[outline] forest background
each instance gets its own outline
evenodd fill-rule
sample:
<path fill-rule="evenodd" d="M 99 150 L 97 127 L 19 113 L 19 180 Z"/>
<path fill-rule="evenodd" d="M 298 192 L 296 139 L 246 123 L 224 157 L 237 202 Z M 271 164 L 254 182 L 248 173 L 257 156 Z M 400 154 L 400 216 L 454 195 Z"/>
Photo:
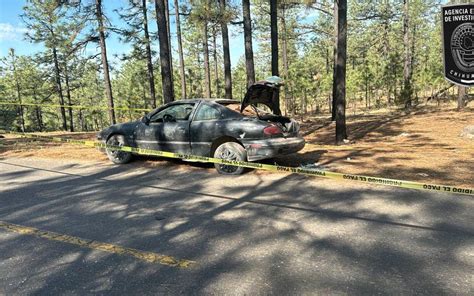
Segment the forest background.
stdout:
<path fill-rule="evenodd" d="M 2 128 L 19 131 L 89 131 L 98 130 L 110 124 L 138 118 L 147 110 L 171 101 L 187 98 L 229 98 L 242 100 L 248 85 L 272 75 L 278 75 L 286 81 L 279 94 L 283 114 L 303 119 L 310 114 L 328 113 L 328 120 L 338 120 L 337 143 L 348 137 L 345 128 L 346 107 L 365 111 L 386 108 L 409 109 L 427 101 L 456 101 L 460 110 L 470 101 L 466 88 L 454 86 L 444 79 L 441 36 L 441 6 L 447 2 L 431 0 L 341 0 L 337 1 L 291 0 L 197 0 L 191 1 L 169 0 L 123 0 L 119 1 L 97 0 L 38 0 L 16 1 L 24 4 L 18 16 L 20 23 L 13 26 L 3 20 L 13 1 L 2 1 L 0 76 L 0 102 L 17 105 L 0 104 L 0 124 Z M 10 37 L 18 40 L 11 48 L 4 44 Z M 62 107 L 47 107 L 48 103 Z"/>

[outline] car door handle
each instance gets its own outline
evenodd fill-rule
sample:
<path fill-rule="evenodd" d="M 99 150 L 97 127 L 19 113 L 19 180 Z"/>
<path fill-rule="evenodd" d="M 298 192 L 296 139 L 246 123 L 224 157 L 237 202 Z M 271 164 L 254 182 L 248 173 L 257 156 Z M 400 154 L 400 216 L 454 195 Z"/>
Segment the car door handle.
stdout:
<path fill-rule="evenodd" d="M 187 129 L 183 127 L 181 127 L 176 128 L 180 131 L 184 131 Z"/>

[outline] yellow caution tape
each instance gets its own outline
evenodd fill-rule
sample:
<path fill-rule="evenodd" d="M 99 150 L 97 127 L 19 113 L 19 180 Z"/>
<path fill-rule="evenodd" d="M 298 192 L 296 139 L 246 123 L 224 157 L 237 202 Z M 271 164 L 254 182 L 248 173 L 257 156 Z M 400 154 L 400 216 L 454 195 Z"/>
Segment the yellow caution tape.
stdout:
<path fill-rule="evenodd" d="M 40 138 L 55 141 L 88 146 L 93 147 L 109 149 L 115 151 L 122 151 L 142 155 L 189 160 L 206 163 L 211 163 L 229 165 L 276 172 L 283 172 L 321 177 L 338 180 L 347 180 L 379 185 L 382 185 L 412 189 L 454 193 L 474 196 L 474 189 L 470 188 L 464 188 L 452 186 L 393 179 L 360 175 L 339 173 L 322 170 L 297 167 L 291 167 L 250 162 L 230 160 L 215 158 L 162 151 L 125 146 L 114 146 L 95 141 L 69 139 L 56 137 L 50 137 L 31 134 L 16 134 L 26 138 Z"/>
<path fill-rule="evenodd" d="M 346 145 L 342 146 L 332 145 L 322 145 L 318 144 L 306 143 L 305 146 L 310 147 L 312 147 L 316 149 L 325 150 L 339 150 L 343 151 L 348 150 L 353 150 L 358 149 L 353 146 Z"/>
<path fill-rule="evenodd" d="M 111 107 L 101 106 L 95 106 L 73 105 L 70 106 L 68 105 L 52 104 L 45 104 L 23 103 L 19 104 L 21 103 L 4 102 L 0 102 L 0 105 L 4 105 L 25 106 L 44 107 L 61 108 L 59 107 L 78 109 L 100 110 L 111 110 L 109 109 L 128 111 L 150 111 L 153 109 L 139 108 L 119 107 L 109 108 Z"/>
<path fill-rule="evenodd" d="M 85 239 L 73 236 L 47 231 L 43 231 L 36 228 L 19 225 L 3 221 L 0 221 L 0 228 L 9 231 L 25 235 L 30 235 L 54 241 L 57 241 L 91 249 L 103 251 L 115 254 L 131 256 L 147 262 L 182 268 L 187 268 L 195 264 L 196 262 L 188 260 L 174 258 L 174 257 L 151 252 L 143 251 L 131 248 L 128 248 L 117 245 Z"/>

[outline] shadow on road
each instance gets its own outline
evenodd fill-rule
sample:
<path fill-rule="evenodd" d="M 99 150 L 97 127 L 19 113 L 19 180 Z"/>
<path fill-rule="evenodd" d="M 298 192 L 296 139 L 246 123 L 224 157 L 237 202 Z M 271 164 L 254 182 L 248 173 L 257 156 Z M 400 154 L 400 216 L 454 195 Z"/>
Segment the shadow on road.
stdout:
<path fill-rule="evenodd" d="M 142 292 L 146 294 L 207 294 L 212 293 L 249 294 L 295 294 L 325 292 L 365 294 L 392 293 L 442 294 L 458 292 L 469 287 L 469 280 L 473 265 L 461 255 L 472 251 L 474 240 L 471 199 L 465 197 L 376 187 L 332 187 L 335 183 L 324 183 L 296 175 L 222 177 L 207 171 L 189 173 L 183 170 L 143 168 L 136 164 L 100 167 L 89 173 L 87 168 L 57 165 L 51 168 L 0 161 L 2 165 L 13 169 L 0 172 L 0 181 L 8 186 L 0 192 L 0 220 L 149 251 L 197 261 L 198 265 L 189 271 L 139 262 L 87 249 L 68 247 L 60 252 L 36 240 L 27 240 L 22 236 L 9 236 L 1 240 L 0 251 L 2 259 L 18 256 L 18 246 L 34 248 L 34 260 L 28 260 L 27 266 L 10 269 L 8 280 L 16 283 L 26 268 L 36 272 L 28 280 L 38 283 L 32 294 L 79 292 Z M 64 256 L 70 254 L 67 264 L 54 264 Z M 100 256 L 99 264 L 90 258 Z"/>

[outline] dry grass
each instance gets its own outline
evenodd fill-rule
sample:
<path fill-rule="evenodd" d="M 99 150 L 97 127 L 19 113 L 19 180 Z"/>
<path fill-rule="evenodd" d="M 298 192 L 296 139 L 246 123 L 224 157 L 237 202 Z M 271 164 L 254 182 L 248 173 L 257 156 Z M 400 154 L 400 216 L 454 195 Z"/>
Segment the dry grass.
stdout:
<path fill-rule="evenodd" d="M 348 133 L 351 143 L 346 147 L 339 147 L 335 149 L 318 148 L 318 145 L 329 145 L 334 143 L 334 132 L 335 128 L 333 123 L 327 124 L 327 118 L 316 117 L 304 122 L 302 126 L 302 131 L 309 145 L 299 154 L 298 161 L 289 157 L 279 160 L 279 164 L 298 165 L 310 163 L 316 163 L 330 170 L 357 174 L 361 174 L 408 180 L 474 187 L 474 140 L 460 137 L 460 133 L 465 126 L 474 124 L 474 110 L 469 108 L 459 113 L 453 109 L 447 110 L 440 110 L 430 107 L 425 107 L 408 113 L 399 112 L 393 114 L 359 115 L 348 119 L 347 124 Z"/>
<path fill-rule="evenodd" d="M 378 112 L 374 114 L 349 116 L 347 120 L 349 138 L 352 142 L 347 146 L 334 146 L 334 124 L 327 121 L 329 116 L 318 116 L 308 117 L 302 124 L 302 132 L 308 143 L 300 153 L 273 160 L 279 164 L 291 166 L 310 165 L 333 171 L 452 185 L 470 187 L 474 187 L 474 140 L 459 137 L 461 130 L 467 125 L 474 125 L 474 110 L 469 108 L 461 112 L 451 109 L 439 109 L 426 106 L 408 113 L 400 112 Z M 0 157 L 35 157 L 53 159 L 73 159 L 77 161 L 108 161 L 105 155 L 95 149 L 70 144 L 56 143 L 20 138 L 13 135 L 4 135 L 5 139 L 0 139 Z M 139 158 L 147 166 L 179 166 L 183 169 L 207 169 L 210 165 L 186 164 L 175 160 L 169 161 L 161 159 Z M 96 133 L 47 133 L 78 139 L 94 139 Z M 252 172 L 249 174 L 262 174 L 267 172 Z"/>
<path fill-rule="evenodd" d="M 98 150 L 87 147 L 63 143 L 51 142 L 44 140 L 25 138 L 21 138 L 15 135 L 9 134 L 4 134 L 4 138 L 0 140 L 0 156 L 5 157 L 34 157 L 50 159 L 70 159 L 84 161 L 106 161 L 107 157 Z M 60 136 L 65 138 L 82 139 L 95 140 L 95 133 L 75 133 L 53 132 L 51 133 L 35 133 L 39 135 L 52 136 Z"/>

